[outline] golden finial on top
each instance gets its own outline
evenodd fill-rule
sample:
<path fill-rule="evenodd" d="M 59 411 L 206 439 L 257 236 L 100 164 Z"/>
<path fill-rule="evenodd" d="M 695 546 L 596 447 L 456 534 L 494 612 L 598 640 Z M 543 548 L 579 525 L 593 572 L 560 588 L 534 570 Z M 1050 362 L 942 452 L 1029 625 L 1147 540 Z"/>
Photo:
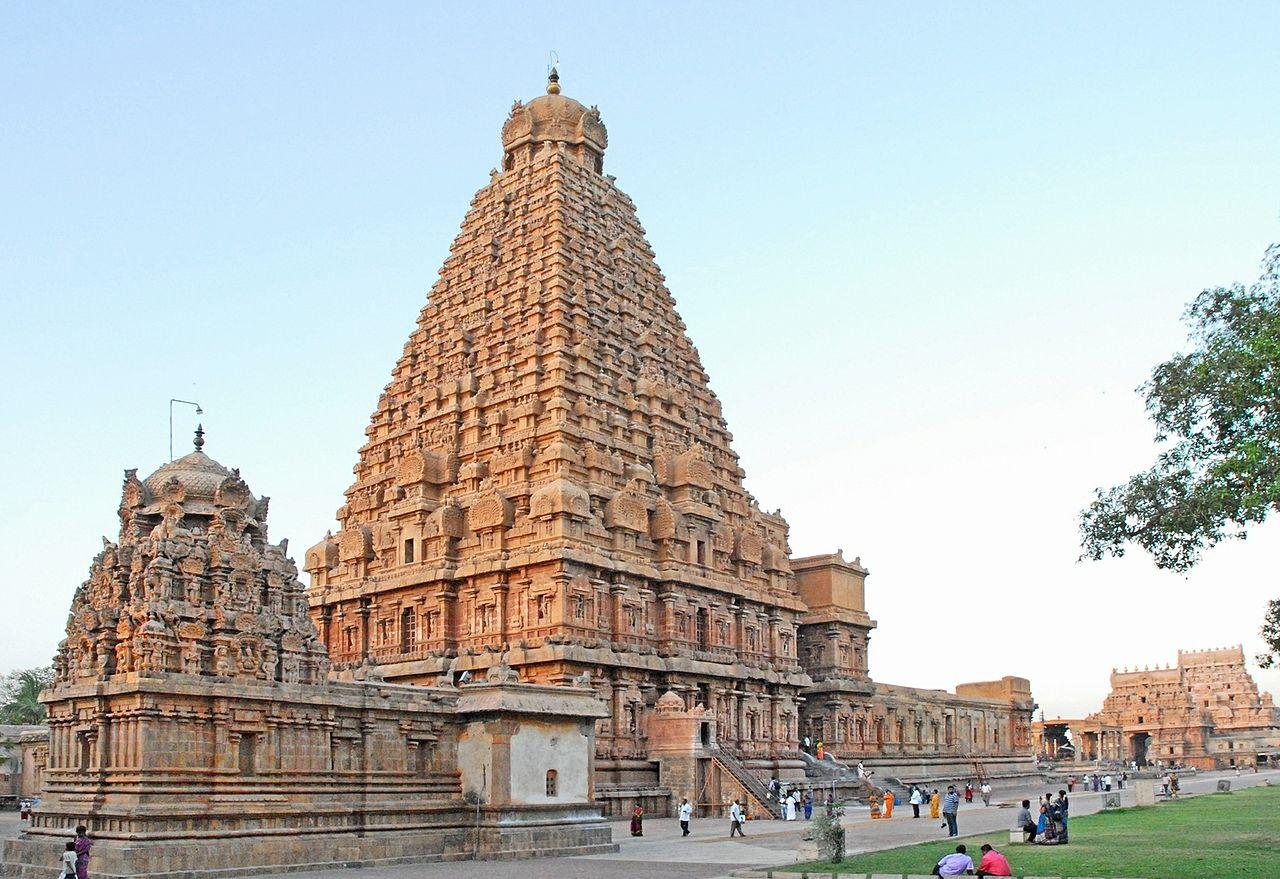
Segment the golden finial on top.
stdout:
<path fill-rule="evenodd" d="M 548 82 L 546 90 L 548 94 L 560 94 L 559 77 L 557 69 L 553 66 L 548 75 Z"/>

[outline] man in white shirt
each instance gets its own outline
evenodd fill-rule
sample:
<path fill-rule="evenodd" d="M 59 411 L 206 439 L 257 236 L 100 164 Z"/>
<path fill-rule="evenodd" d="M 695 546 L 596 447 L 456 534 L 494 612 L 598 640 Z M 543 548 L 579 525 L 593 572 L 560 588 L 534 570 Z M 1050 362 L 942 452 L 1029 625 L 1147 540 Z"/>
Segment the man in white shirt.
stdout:
<path fill-rule="evenodd" d="M 742 808 L 737 799 L 734 799 L 729 809 L 729 814 L 731 825 L 731 839 L 735 834 L 745 837 L 745 833 L 743 829 L 744 816 Z"/>
<path fill-rule="evenodd" d="M 992 793 L 992 788 L 988 781 L 984 781 L 981 786 L 980 789 L 981 796 L 985 806 L 989 806 Z"/>
<path fill-rule="evenodd" d="M 679 821 L 683 837 L 687 837 L 690 833 L 689 826 L 693 809 L 687 798 L 683 798 L 678 811 Z"/>

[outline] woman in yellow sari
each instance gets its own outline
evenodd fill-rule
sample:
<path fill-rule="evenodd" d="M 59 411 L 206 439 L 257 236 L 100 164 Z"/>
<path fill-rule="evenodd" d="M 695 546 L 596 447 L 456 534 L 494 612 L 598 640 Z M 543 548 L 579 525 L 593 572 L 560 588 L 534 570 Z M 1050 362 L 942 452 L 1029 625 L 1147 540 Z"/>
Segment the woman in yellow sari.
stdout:
<path fill-rule="evenodd" d="M 930 815 L 931 819 L 938 819 L 940 816 L 940 798 L 938 790 L 934 789 L 929 799 L 930 809 Z"/>

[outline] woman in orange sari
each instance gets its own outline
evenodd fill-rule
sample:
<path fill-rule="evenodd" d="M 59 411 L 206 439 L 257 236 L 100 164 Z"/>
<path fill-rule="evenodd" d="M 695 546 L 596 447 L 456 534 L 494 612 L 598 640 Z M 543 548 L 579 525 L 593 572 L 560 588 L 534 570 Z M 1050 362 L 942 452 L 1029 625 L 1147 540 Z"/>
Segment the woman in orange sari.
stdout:
<path fill-rule="evenodd" d="M 940 815 L 940 798 L 938 790 L 934 789 L 929 799 L 930 809 L 930 815 L 931 819 L 939 819 Z"/>
<path fill-rule="evenodd" d="M 891 818 L 895 799 L 894 794 L 890 791 L 886 791 L 884 795 L 884 806 L 883 817 L 887 819 Z"/>

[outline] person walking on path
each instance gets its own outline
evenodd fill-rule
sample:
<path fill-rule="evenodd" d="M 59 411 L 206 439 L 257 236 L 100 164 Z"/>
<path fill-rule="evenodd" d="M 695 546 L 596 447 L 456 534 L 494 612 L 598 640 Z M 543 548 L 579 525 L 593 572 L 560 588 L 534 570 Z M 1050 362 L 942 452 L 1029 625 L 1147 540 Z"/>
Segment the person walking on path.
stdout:
<path fill-rule="evenodd" d="M 974 789 L 972 784 L 970 782 L 966 782 L 964 789 L 964 797 L 966 802 L 971 803 L 973 799 L 973 793 Z"/>
<path fill-rule="evenodd" d="M 947 793 L 942 802 L 942 814 L 945 821 L 944 827 L 948 830 L 948 837 L 954 837 L 958 835 L 957 815 L 960 799 L 954 786 L 948 786 Z"/>
<path fill-rule="evenodd" d="M 693 810 L 693 808 L 687 799 L 688 798 L 684 798 L 679 808 L 678 815 L 683 838 L 689 836 L 690 832 L 689 826 Z"/>
<path fill-rule="evenodd" d="M 1103 777 L 1103 790 L 1106 792 L 1110 792 L 1112 790 L 1113 780 L 1111 775 L 1108 774 Z"/>
<path fill-rule="evenodd" d="M 803 797 L 804 820 L 808 821 L 812 819 L 813 805 L 813 797 L 811 792 L 806 792 Z"/>
<path fill-rule="evenodd" d="M 87 835 L 87 827 L 79 824 L 76 828 L 75 852 L 77 856 L 76 867 L 76 873 L 77 879 L 88 879 L 89 874 L 88 870 L 90 858 L 90 850 L 92 846 L 92 841 Z"/>
<path fill-rule="evenodd" d="M 788 821 L 792 821 L 796 820 L 796 797 L 794 793 L 789 793 L 784 802 L 784 819 Z"/>
<path fill-rule="evenodd" d="M 913 810 L 913 818 L 920 818 L 920 807 L 923 802 L 923 794 L 917 785 L 913 785 L 910 792 L 909 803 Z"/>
<path fill-rule="evenodd" d="M 892 791 L 886 790 L 883 800 L 884 800 L 884 808 L 883 817 L 887 819 L 891 818 L 894 804 L 895 802 L 895 797 Z"/>
<path fill-rule="evenodd" d="M 734 799 L 729 809 L 729 814 L 731 825 L 730 837 L 733 838 L 736 834 L 745 838 L 745 833 L 743 829 L 744 818 L 742 808 L 737 799 Z"/>
<path fill-rule="evenodd" d="M 1074 792 L 1074 787 L 1076 783 L 1076 775 L 1070 775 L 1067 780 L 1067 790 L 1070 792 Z"/>
<path fill-rule="evenodd" d="M 940 818 L 940 797 L 938 789 L 935 788 L 932 793 L 929 799 L 930 807 L 930 815 L 931 819 L 936 820 Z"/>
<path fill-rule="evenodd" d="M 992 792 L 992 788 L 988 781 L 983 781 L 980 790 L 984 806 L 990 806 Z"/>

